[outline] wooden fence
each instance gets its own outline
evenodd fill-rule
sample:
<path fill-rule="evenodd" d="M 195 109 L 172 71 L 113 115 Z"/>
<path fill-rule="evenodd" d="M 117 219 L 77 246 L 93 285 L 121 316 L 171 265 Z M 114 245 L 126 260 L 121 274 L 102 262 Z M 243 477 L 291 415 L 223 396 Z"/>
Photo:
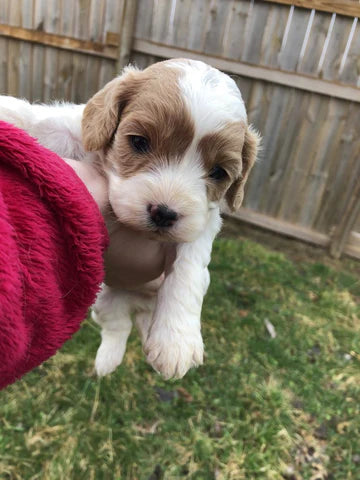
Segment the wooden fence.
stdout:
<path fill-rule="evenodd" d="M 79 103 L 84 102 L 115 75 L 121 66 L 127 62 L 133 30 L 136 2 L 121 0 L 0 0 L 0 92 L 22 97 L 35 101 L 48 101 L 54 99 L 65 99 Z"/>
<path fill-rule="evenodd" d="M 248 183 L 244 206 L 238 216 L 245 221 L 330 248 L 333 255 L 338 256 L 343 252 L 360 258 L 360 38 L 358 19 L 360 13 L 360 2 L 353 0 L 334 1 L 329 0 L 118 0 L 0 0 L 0 91 L 36 100 L 63 98 L 78 102 L 86 101 L 91 95 L 118 72 L 128 59 L 143 67 L 163 58 L 183 56 L 203 60 L 231 74 L 239 85 L 246 103 L 250 120 L 263 134 L 263 151 Z"/>

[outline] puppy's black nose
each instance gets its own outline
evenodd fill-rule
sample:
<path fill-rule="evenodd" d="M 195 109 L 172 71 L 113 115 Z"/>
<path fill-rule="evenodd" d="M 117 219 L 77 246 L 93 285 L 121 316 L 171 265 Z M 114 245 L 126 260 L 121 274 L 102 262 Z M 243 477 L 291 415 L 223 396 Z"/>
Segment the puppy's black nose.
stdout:
<path fill-rule="evenodd" d="M 174 211 L 170 209 L 165 205 L 149 205 L 148 208 L 151 220 L 156 226 L 161 227 L 170 227 L 176 222 L 178 218 L 178 214 Z"/>

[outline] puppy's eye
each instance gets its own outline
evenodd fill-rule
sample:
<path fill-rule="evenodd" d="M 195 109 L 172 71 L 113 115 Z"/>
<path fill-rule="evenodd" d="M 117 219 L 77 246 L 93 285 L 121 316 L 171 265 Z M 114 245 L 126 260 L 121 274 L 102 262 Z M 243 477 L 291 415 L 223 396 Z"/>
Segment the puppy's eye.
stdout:
<path fill-rule="evenodd" d="M 135 152 L 143 154 L 149 152 L 150 148 L 150 144 L 148 140 L 144 137 L 135 135 L 130 135 L 129 138 L 130 143 L 132 147 Z"/>
<path fill-rule="evenodd" d="M 209 176 L 211 178 L 219 181 L 224 179 L 227 177 L 227 173 L 223 168 L 218 165 L 214 165 L 216 166 L 210 171 Z"/>

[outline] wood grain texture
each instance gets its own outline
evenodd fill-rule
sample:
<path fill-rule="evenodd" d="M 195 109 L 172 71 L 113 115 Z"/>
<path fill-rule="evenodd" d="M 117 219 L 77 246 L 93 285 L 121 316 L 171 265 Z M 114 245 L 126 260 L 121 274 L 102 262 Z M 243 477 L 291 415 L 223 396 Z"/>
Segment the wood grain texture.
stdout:
<path fill-rule="evenodd" d="M 319 11 L 334 13 L 347 16 L 356 17 L 360 16 L 360 4 L 355 0 L 262 0 L 262 1 L 281 4 L 286 5 L 294 5 L 298 7 L 310 9 L 314 8 Z"/>
<path fill-rule="evenodd" d="M 288 236 L 300 239 L 313 244 L 326 247 L 330 244 L 330 240 L 329 236 L 315 232 L 309 229 L 287 222 L 272 218 L 268 216 L 242 207 L 239 212 L 235 214 L 231 214 L 226 211 L 225 215 L 242 220 L 265 229 Z"/>
<path fill-rule="evenodd" d="M 261 57 L 262 41 L 270 10 L 270 5 L 262 3 L 253 4 L 251 9 L 249 9 L 243 42 L 241 61 L 253 64 L 261 64 L 260 59 Z"/>
<path fill-rule="evenodd" d="M 123 0 L 118 4 L 122 9 L 118 12 L 121 18 L 120 29 L 120 41 L 118 54 L 118 58 L 116 66 L 116 72 L 119 73 L 123 67 L 125 67 L 129 62 L 133 39 L 134 27 L 137 10 L 137 2 L 129 0 Z M 111 19 L 107 17 L 106 31 L 112 30 L 116 26 L 112 24 Z M 104 61 L 102 65 L 105 65 Z"/>
<path fill-rule="evenodd" d="M 320 76 L 319 75 L 318 67 L 323 50 L 331 19 L 331 15 L 320 12 L 316 12 L 311 27 L 307 43 L 303 53 L 303 57 L 298 59 L 296 68 L 297 72 L 302 73 L 316 77 Z"/>
<path fill-rule="evenodd" d="M 137 15 L 136 19 L 134 36 L 137 37 L 145 39 L 151 39 L 152 21 L 152 14 L 154 6 L 154 0 L 137 0 Z"/>
<path fill-rule="evenodd" d="M 44 31 L 28 29 L 9 25 L 0 25 L 0 36 L 18 40 L 21 40 L 46 46 L 50 46 L 62 49 L 79 52 L 87 54 L 115 60 L 117 57 L 117 47 L 113 45 L 108 45 L 94 41 L 82 40 Z"/>
<path fill-rule="evenodd" d="M 244 42 L 248 17 L 251 12 L 250 8 L 251 4 L 248 2 L 241 2 L 234 0 L 230 10 L 229 11 L 229 16 L 227 20 L 227 25 L 225 39 L 223 45 L 223 49 L 222 56 L 226 58 L 239 59 L 242 57 L 244 49 Z"/>
<path fill-rule="evenodd" d="M 355 258 L 360 259 L 360 227 L 356 232 L 354 231 L 350 233 L 347 243 L 344 248 L 343 254 L 344 253 Z M 360 221 L 360 217 L 359 215 L 359 219 Z"/>
<path fill-rule="evenodd" d="M 290 72 L 285 72 L 281 70 L 267 68 L 256 65 L 250 65 L 245 63 L 208 55 L 198 52 L 171 47 L 166 45 L 148 41 L 136 39 L 133 45 L 135 51 L 165 58 L 186 57 L 206 62 L 224 71 L 274 83 L 313 92 L 353 101 L 360 102 L 360 89 L 353 87 Z"/>
<path fill-rule="evenodd" d="M 262 38 L 261 49 L 261 55 L 259 61 L 259 65 L 262 65 L 272 67 L 279 67 L 279 56 L 286 26 L 288 17 L 289 9 L 280 5 L 272 4 L 270 6 L 264 31 Z"/>
<path fill-rule="evenodd" d="M 341 71 L 339 70 L 337 78 L 341 83 L 350 84 L 360 87 L 360 24 L 358 20 L 355 29 L 347 55 L 343 70 Z"/>
<path fill-rule="evenodd" d="M 286 40 L 283 44 L 279 54 L 279 68 L 286 71 L 296 71 L 296 67 L 298 63 L 300 52 L 302 47 L 305 34 L 310 14 L 310 12 L 305 12 L 296 8 L 291 17 L 291 22 L 289 21 L 290 28 Z"/>
<path fill-rule="evenodd" d="M 191 7 L 189 13 L 189 23 L 188 32 L 187 49 L 198 49 L 203 50 L 205 47 L 205 42 L 208 19 L 210 12 L 211 4 L 211 0 L 193 0 L 191 3 Z"/>
<path fill-rule="evenodd" d="M 19 91 L 20 73 L 19 68 L 20 48 L 21 46 L 19 42 L 13 41 L 8 41 L 8 49 L 7 56 L 8 60 L 7 71 L 8 77 L 7 81 L 8 87 L 8 92 L 10 95 L 17 96 L 19 95 Z M 10 25 L 15 26 L 12 28 L 18 28 L 21 24 L 21 5 L 19 1 L 13 2 L 8 1 L 8 21 Z"/>
<path fill-rule="evenodd" d="M 44 100 L 44 91 L 45 69 L 45 46 L 38 44 L 33 44 L 32 59 L 32 70 L 31 75 L 32 89 L 32 93 L 29 100 L 39 102 Z M 42 30 L 45 22 L 46 10 L 46 0 L 34 0 L 33 9 L 33 24 L 32 28 L 35 30 Z"/>
<path fill-rule="evenodd" d="M 331 243 L 330 252 L 335 258 L 339 258 L 344 249 L 346 243 L 349 237 L 350 232 L 354 226 L 357 219 L 360 214 L 360 177 L 358 177 L 351 194 L 350 200 L 347 204 L 342 216 L 341 220 L 333 234 Z"/>

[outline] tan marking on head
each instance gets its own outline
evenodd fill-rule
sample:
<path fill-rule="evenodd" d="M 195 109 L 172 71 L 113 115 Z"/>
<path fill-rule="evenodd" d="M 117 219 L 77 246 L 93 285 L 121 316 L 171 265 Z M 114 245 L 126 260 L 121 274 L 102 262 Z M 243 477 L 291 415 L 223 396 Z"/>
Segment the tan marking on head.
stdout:
<path fill-rule="evenodd" d="M 129 99 L 134 95 L 138 88 L 138 72 L 134 69 L 129 69 L 120 77 L 118 77 L 109 82 L 89 100 L 84 109 L 82 121 L 82 138 L 85 150 L 90 151 L 94 151 L 104 149 L 111 139 L 119 120 L 119 115 Z"/>
<path fill-rule="evenodd" d="M 182 155 L 190 145 L 194 136 L 194 126 L 189 112 L 181 95 L 178 85 L 178 71 L 164 65 L 160 62 L 147 68 L 143 71 L 129 70 L 120 77 L 110 82 L 88 102 L 84 112 L 83 121 L 83 139 L 86 150 L 106 150 L 107 158 L 113 169 L 118 170 L 122 177 L 128 177 L 141 170 L 148 168 L 158 161 L 166 162 L 174 160 Z M 145 137 L 150 141 L 150 153 L 141 154 L 134 151 L 129 141 L 129 135 L 137 135 Z"/>
<path fill-rule="evenodd" d="M 260 138 L 256 132 L 251 127 L 241 122 L 231 122 L 217 132 L 204 136 L 199 143 L 199 150 L 201 153 L 207 174 L 216 166 L 223 168 L 227 173 L 227 177 L 221 180 L 214 180 L 209 177 L 208 188 L 208 193 L 210 201 L 220 201 L 224 196 L 231 210 L 237 210 L 241 205 L 244 194 L 244 186 L 253 165 L 256 159 L 257 151 Z"/>

